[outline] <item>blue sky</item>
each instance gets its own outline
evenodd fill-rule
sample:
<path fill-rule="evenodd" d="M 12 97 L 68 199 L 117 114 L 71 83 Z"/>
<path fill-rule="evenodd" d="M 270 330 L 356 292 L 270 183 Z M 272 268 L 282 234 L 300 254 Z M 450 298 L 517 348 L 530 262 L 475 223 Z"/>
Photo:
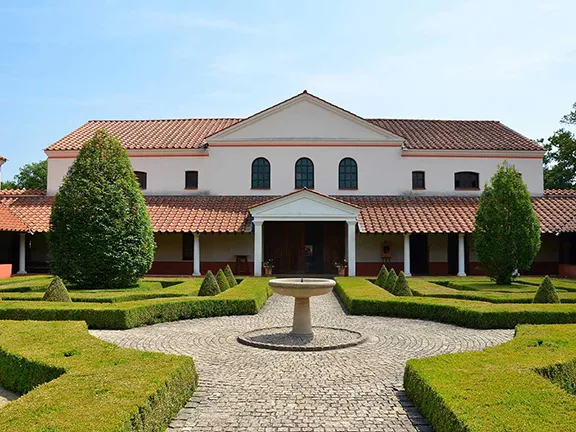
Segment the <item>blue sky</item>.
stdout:
<path fill-rule="evenodd" d="M 0 0 L 0 154 L 10 159 L 2 168 L 3 179 L 10 179 L 22 164 L 42 159 L 44 148 L 90 119 L 126 119 L 247 116 L 291 96 L 304 89 L 360 115 L 368 117 L 467 119 L 497 119 L 531 138 L 546 137 L 560 127 L 559 120 L 576 100 L 576 4 L 573 0 L 385 1 L 289 0 L 235 1 L 80 1 Z"/>

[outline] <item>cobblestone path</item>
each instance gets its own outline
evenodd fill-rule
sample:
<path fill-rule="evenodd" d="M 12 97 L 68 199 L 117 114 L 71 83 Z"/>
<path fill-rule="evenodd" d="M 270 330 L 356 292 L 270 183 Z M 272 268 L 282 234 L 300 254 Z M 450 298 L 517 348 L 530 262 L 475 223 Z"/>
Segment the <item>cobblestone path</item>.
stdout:
<path fill-rule="evenodd" d="M 274 295 L 258 315 L 197 319 L 162 324 L 122 331 L 90 331 L 93 335 L 125 347 L 193 356 L 200 377 L 198 390 L 169 427 L 169 432 L 220 432 L 229 431 L 296 432 L 321 431 L 325 432 L 430 431 L 430 427 L 405 396 L 401 386 L 404 367 L 407 359 L 461 351 L 478 350 L 510 340 L 513 336 L 513 330 L 474 330 L 426 321 L 391 318 L 349 316 L 344 313 L 336 297 L 331 295 L 312 298 L 311 306 L 314 325 L 341 327 L 359 331 L 368 336 L 367 341 L 358 346 L 339 350 L 318 352 L 289 352 L 265 350 L 241 345 L 235 340 L 238 334 L 261 327 L 290 325 L 293 299 Z"/>

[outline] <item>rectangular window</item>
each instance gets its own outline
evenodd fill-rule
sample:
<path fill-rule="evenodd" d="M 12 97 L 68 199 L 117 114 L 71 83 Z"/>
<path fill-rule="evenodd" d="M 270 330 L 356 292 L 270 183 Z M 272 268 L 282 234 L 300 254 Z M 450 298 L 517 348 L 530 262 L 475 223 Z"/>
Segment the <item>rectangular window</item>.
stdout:
<path fill-rule="evenodd" d="M 470 189 L 474 190 L 479 189 L 479 174 L 474 172 L 459 172 L 455 174 L 455 189 Z"/>
<path fill-rule="evenodd" d="M 198 189 L 198 171 L 186 171 L 185 176 L 185 188 L 188 189 Z"/>
<path fill-rule="evenodd" d="M 423 171 L 413 171 L 412 174 L 412 189 L 415 190 L 421 190 L 425 189 L 425 172 Z"/>
<path fill-rule="evenodd" d="M 137 178 L 138 184 L 139 182 L 140 189 L 145 190 L 147 187 L 147 172 L 135 171 L 135 174 Z"/>
<path fill-rule="evenodd" d="M 183 233 L 182 238 L 183 239 L 182 246 L 182 259 L 185 260 L 193 260 L 194 258 L 194 235 L 191 233 Z"/>

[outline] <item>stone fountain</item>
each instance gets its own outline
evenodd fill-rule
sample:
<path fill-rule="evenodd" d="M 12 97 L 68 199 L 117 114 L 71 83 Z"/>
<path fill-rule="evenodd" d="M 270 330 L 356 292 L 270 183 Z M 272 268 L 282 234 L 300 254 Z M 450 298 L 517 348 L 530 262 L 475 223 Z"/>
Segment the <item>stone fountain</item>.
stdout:
<path fill-rule="evenodd" d="M 324 295 L 329 293 L 335 285 L 335 281 L 330 279 L 310 278 L 283 278 L 281 279 L 274 279 L 269 281 L 270 286 L 274 292 L 281 295 L 294 297 L 294 307 L 292 331 L 291 333 L 295 335 L 308 335 L 312 337 L 313 333 L 311 320 L 310 297 Z"/>
<path fill-rule="evenodd" d="M 312 326 L 310 302 L 310 297 L 326 295 L 331 292 L 336 282 L 331 279 L 309 278 L 282 278 L 270 280 L 269 285 L 276 294 L 293 297 L 294 301 L 292 327 L 271 327 L 252 330 L 241 335 L 237 338 L 240 343 L 253 347 L 289 351 L 318 351 L 345 348 L 357 345 L 364 341 L 365 337 L 357 331 L 337 327 L 317 326 Z"/>

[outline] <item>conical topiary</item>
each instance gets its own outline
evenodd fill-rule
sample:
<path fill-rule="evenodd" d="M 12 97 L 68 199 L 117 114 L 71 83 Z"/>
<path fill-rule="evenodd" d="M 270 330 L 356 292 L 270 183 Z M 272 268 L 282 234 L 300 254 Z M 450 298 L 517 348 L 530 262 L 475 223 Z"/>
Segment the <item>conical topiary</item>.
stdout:
<path fill-rule="evenodd" d="M 403 271 L 401 271 L 397 279 L 394 289 L 393 293 L 397 296 L 413 296 L 413 294 L 410 288 L 409 287 L 408 282 Z"/>
<path fill-rule="evenodd" d="M 56 275 L 52 280 L 47 289 L 43 297 L 43 301 L 60 302 L 70 302 L 72 301 L 68 292 L 61 278 Z"/>
<path fill-rule="evenodd" d="M 217 281 L 215 277 L 212 272 L 208 270 L 205 276 L 197 296 L 213 296 L 218 294 L 221 292 Z"/>
<path fill-rule="evenodd" d="M 226 265 L 225 270 L 224 268 L 224 273 L 228 281 L 230 287 L 233 287 L 237 285 L 237 282 L 235 277 L 229 265 Z"/>
<path fill-rule="evenodd" d="M 397 278 L 397 275 L 394 269 L 390 269 L 388 276 L 384 285 L 384 289 L 385 289 L 390 292 L 393 293 Z"/>
<path fill-rule="evenodd" d="M 384 288 L 385 283 L 387 279 L 389 273 L 385 265 L 382 265 L 382 266 L 376 279 L 375 284 L 379 286 L 380 287 Z"/>
<path fill-rule="evenodd" d="M 230 286 L 225 274 L 224 273 L 220 268 L 218 272 L 217 271 L 216 279 L 221 292 L 223 292 L 230 288 Z"/>
<path fill-rule="evenodd" d="M 552 282 L 548 276 L 546 276 L 541 283 L 537 292 L 534 298 L 533 303 L 560 303 L 560 300 L 558 296 L 554 286 Z"/>

